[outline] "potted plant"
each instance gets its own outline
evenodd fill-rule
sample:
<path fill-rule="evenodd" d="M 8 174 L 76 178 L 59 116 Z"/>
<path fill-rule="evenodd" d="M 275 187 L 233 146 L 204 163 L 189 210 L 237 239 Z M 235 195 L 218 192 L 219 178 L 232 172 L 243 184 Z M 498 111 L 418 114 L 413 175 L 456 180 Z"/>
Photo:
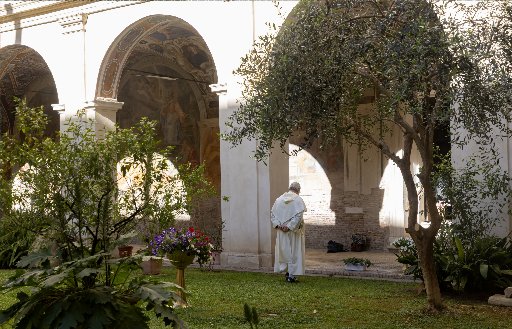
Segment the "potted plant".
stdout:
<path fill-rule="evenodd" d="M 369 242 L 366 236 L 362 234 L 353 234 L 352 236 L 351 251 L 360 252 L 368 249 L 368 243 Z"/>
<path fill-rule="evenodd" d="M 160 274 L 163 267 L 163 258 L 158 256 L 153 255 L 150 248 L 140 249 L 139 254 L 143 255 L 142 256 L 142 261 L 140 262 L 140 266 L 142 269 L 144 274 L 149 275 L 156 275 Z"/>
<path fill-rule="evenodd" d="M 119 258 L 120 257 L 128 257 L 132 256 L 133 248 L 133 246 L 129 245 L 122 245 L 118 247 Z"/>
<path fill-rule="evenodd" d="M 177 270 L 176 279 L 176 284 L 185 289 L 185 285 L 184 270 L 196 259 L 197 263 L 201 266 L 209 262 L 211 255 L 212 245 L 208 236 L 202 232 L 192 227 L 180 229 L 171 227 L 155 237 L 150 243 L 150 247 L 154 255 L 166 256 Z M 186 299 L 182 290 L 177 293 L 186 305 Z"/>
<path fill-rule="evenodd" d="M 364 271 L 373 264 L 371 262 L 369 259 L 365 258 L 350 257 L 350 258 L 343 259 L 343 261 L 345 265 L 345 269 L 349 271 Z"/>

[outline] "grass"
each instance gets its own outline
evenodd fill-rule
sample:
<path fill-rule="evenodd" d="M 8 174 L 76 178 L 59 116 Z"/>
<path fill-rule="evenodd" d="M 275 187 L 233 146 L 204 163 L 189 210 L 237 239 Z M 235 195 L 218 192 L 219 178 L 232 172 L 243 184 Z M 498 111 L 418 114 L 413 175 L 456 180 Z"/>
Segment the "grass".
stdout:
<path fill-rule="evenodd" d="M 249 324 L 244 322 L 243 305 L 247 303 L 257 309 L 260 319 L 259 329 L 270 328 L 316 329 L 345 328 L 479 328 L 511 328 L 512 308 L 490 306 L 486 302 L 456 297 L 445 297 L 446 311 L 436 316 L 425 312 L 426 298 L 416 292 L 417 284 L 346 278 L 310 276 L 301 278 L 300 282 L 296 284 L 286 283 L 281 275 L 261 273 L 220 271 L 203 271 L 194 268 L 186 269 L 186 281 L 187 289 L 190 293 L 188 300 L 190 307 L 176 311 L 190 329 L 215 328 L 221 329 L 250 328 Z M 164 280 L 174 281 L 175 271 L 167 268 L 160 277 Z M 2 295 L 0 299 L 0 307 L 5 307 L 12 302 L 13 295 Z M 152 318 L 150 325 L 152 329 L 166 328 L 159 319 Z M 7 277 L 7 271 L 0 271 L 0 280 Z"/>

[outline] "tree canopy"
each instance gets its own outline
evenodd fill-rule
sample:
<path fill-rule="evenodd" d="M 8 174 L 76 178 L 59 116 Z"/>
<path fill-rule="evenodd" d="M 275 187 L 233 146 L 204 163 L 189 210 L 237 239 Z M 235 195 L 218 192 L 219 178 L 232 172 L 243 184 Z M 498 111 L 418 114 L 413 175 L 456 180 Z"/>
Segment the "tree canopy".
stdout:
<path fill-rule="evenodd" d="M 224 138 L 236 145 L 246 138 L 258 140 L 255 158 L 264 159 L 272 150 L 277 140 L 283 149 L 290 136 L 301 137 L 300 147 L 308 148 L 317 140 L 323 145 L 340 142 L 357 144 L 363 147 L 376 147 L 397 165 L 404 179 L 409 207 L 407 231 L 418 246 L 429 303 L 435 309 L 442 308 L 432 255 L 432 244 L 443 220 L 436 206 L 439 197 L 433 182 L 436 150 L 434 139 L 437 128 L 451 125 L 451 143 L 462 145 L 471 142 L 487 151 L 483 155 L 496 162 L 494 138 L 498 130 L 502 136 L 508 135 L 510 92 L 501 48 L 496 46 L 496 36 L 502 20 L 493 16 L 502 7 L 492 2 L 476 2 L 468 4 L 451 1 L 328 0 L 324 1 L 300 1 L 281 28 L 262 37 L 245 57 L 236 72 L 244 78 L 243 98 L 239 108 L 231 117 Z M 427 212 L 431 223 L 428 228 L 417 225 L 419 186 L 424 192 Z M 400 149 L 393 148 L 387 141 L 388 136 L 398 133 L 404 137 Z M 420 171 L 415 173 L 412 164 L 413 151 L 419 154 Z M 360 106 L 368 95 L 373 101 L 370 107 Z"/>

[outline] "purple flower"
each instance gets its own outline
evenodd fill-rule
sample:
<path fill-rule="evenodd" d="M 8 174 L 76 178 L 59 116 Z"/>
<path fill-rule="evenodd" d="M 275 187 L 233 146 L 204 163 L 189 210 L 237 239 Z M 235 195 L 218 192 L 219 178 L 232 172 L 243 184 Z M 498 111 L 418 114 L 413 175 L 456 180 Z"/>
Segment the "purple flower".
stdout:
<path fill-rule="evenodd" d="M 166 255 L 178 251 L 187 252 L 187 254 L 194 254 L 197 258 L 197 262 L 201 265 L 207 263 L 210 259 L 212 247 L 209 237 L 207 236 L 199 230 L 189 227 L 188 229 L 184 228 L 179 230 L 173 227 L 172 227 L 163 231 L 157 235 L 150 241 L 149 246 L 154 255 Z"/>

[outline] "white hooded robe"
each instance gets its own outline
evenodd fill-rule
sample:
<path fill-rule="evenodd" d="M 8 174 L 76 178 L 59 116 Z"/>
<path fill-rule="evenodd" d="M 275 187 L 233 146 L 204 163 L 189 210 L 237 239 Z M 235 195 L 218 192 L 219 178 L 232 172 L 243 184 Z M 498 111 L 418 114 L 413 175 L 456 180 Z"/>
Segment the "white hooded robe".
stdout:
<path fill-rule="evenodd" d="M 275 250 L 274 272 L 282 272 L 286 271 L 293 275 L 303 275 L 305 271 L 305 238 L 303 214 L 306 209 L 305 203 L 299 195 L 293 192 L 289 191 L 277 198 L 271 210 L 271 221 L 274 228 L 280 224 L 289 228 L 289 232 L 277 231 Z"/>

